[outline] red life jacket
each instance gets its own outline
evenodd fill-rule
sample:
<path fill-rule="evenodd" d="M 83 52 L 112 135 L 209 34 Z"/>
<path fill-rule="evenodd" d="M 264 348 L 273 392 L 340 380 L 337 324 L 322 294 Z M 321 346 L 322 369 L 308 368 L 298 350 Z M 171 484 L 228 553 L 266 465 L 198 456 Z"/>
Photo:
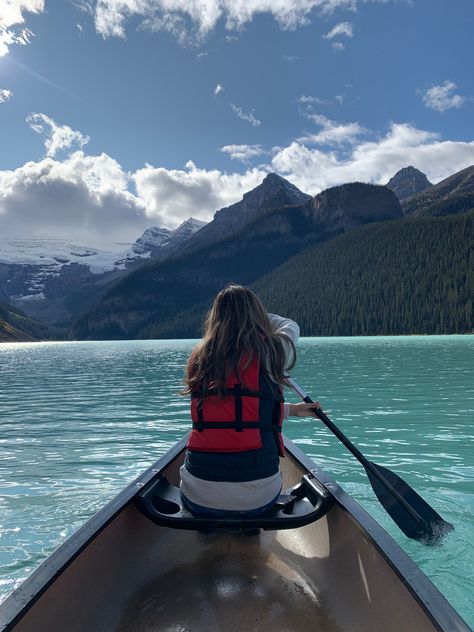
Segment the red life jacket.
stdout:
<path fill-rule="evenodd" d="M 199 390 L 192 393 L 191 408 L 193 427 L 186 447 L 191 450 L 207 452 L 237 452 L 262 448 L 261 432 L 273 432 L 280 456 L 283 456 L 284 448 L 281 433 L 283 417 L 283 393 L 281 388 L 276 385 L 266 376 L 257 359 L 254 359 L 241 375 L 243 381 L 239 382 L 236 374 L 231 374 L 226 384 L 224 395 L 218 395 L 216 389 L 208 389 L 205 399 Z M 261 420 L 259 413 L 261 399 L 274 401 L 271 418 Z"/>

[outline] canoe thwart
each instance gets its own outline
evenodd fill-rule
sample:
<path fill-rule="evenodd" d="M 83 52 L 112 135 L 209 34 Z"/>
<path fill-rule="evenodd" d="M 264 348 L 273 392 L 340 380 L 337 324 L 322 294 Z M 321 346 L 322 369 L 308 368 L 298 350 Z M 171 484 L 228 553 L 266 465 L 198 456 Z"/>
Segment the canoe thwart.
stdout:
<path fill-rule="evenodd" d="M 148 483 L 136 496 L 134 500 L 135 504 L 144 515 L 158 525 L 181 529 L 191 530 L 248 531 L 254 529 L 274 530 L 291 529 L 312 523 L 325 515 L 333 503 L 333 496 L 311 475 L 305 474 L 299 483 L 281 494 L 274 505 L 263 515 L 256 517 L 235 516 L 223 518 L 208 517 L 192 514 L 183 503 L 179 488 L 170 484 L 164 476 L 160 475 Z"/>

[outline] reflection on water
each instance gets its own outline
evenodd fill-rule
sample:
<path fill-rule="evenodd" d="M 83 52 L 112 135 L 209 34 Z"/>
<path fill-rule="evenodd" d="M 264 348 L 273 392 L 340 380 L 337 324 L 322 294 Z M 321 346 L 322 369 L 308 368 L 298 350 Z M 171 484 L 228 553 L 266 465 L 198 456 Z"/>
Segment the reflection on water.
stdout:
<path fill-rule="evenodd" d="M 93 513 L 178 440 L 189 428 L 188 403 L 178 395 L 185 361 L 193 345 L 192 341 L 122 341 L 106 342 L 8 344 L 0 345 L 0 448 L 0 596 L 4 596 Z M 374 496 L 363 469 L 323 425 L 316 420 L 295 418 L 286 421 L 285 433 L 334 477 L 389 531 L 473 626 L 474 614 L 469 577 L 474 563 L 474 553 L 470 544 L 474 537 L 474 336 L 398 337 L 303 339 L 294 378 L 325 407 L 328 414 L 371 460 L 393 469 L 456 527 L 439 549 L 427 548 L 405 538 L 395 527 Z M 297 401 L 292 392 L 287 398 Z"/>

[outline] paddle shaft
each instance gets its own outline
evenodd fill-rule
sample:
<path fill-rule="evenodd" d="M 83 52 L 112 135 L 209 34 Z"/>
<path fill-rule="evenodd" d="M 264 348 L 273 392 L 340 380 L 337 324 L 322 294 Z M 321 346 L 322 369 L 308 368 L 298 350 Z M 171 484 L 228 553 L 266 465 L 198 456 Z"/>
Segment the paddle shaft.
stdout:
<path fill-rule="evenodd" d="M 364 456 L 327 416 L 322 409 L 315 409 L 314 413 L 343 444 L 355 457 L 364 467 L 368 471 L 379 480 L 382 485 L 387 489 L 416 521 L 425 522 L 424 520 L 379 471 L 371 462 L 367 460 Z M 303 389 L 297 384 L 293 378 L 287 378 L 287 382 L 306 403 L 315 403 Z"/>
<path fill-rule="evenodd" d="M 365 466 L 371 465 L 364 456 L 326 415 L 322 409 L 317 409 L 313 411 L 320 419 L 354 456 Z M 302 399 L 305 403 L 315 403 L 303 389 L 297 384 L 293 378 L 287 378 L 287 381 L 293 389 Z"/>

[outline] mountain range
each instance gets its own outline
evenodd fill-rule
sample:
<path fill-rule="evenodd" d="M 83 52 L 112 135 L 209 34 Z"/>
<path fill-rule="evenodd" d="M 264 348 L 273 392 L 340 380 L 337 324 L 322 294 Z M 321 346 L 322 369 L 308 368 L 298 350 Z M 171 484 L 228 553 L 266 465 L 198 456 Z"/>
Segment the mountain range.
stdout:
<path fill-rule="evenodd" d="M 414 166 L 399 171 L 385 186 L 351 183 L 328 189 L 313 197 L 301 192 L 291 183 L 275 174 L 268 174 L 259 186 L 244 195 L 241 201 L 215 213 L 213 220 L 204 226 L 191 219 L 173 233 L 159 227 L 150 228 L 120 257 L 114 257 L 113 269 L 95 275 L 96 283 L 91 287 L 78 281 L 75 290 L 75 314 L 69 309 L 69 322 L 79 315 L 66 335 L 79 339 L 197 336 L 202 315 L 216 291 L 230 281 L 254 285 L 274 309 L 288 312 L 288 305 L 281 299 L 275 304 L 271 297 L 282 296 L 279 287 L 287 287 L 288 296 L 297 296 L 299 287 L 308 286 L 307 273 L 318 277 L 317 270 L 326 269 L 325 277 L 335 287 L 348 282 L 341 277 L 348 274 L 341 261 L 350 261 L 353 252 L 353 273 L 358 279 L 376 277 L 381 288 L 384 284 L 376 270 L 387 269 L 389 258 L 371 258 L 371 253 L 380 252 L 379 243 L 386 243 L 386 253 L 396 244 L 403 250 L 399 237 L 403 234 L 408 244 L 410 232 L 421 235 L 422 243 L 413 245 L 416 257 L 407 252 L 404 263 L 415 272 L 429 260 L 423 261 L 423 247 L 447 261 L 439 269 L 444 282 L 452 278 L 462 285 L 447 252 L 430 241 L 443 224 L 435 221 L 439 215 L 453 216 L 444 220 L 443 229 L 453 236 L 458 231 L 462 253 L 471 238 L 469 222 L 463 224 L 456 216 L 474 208 L 474 167 L 469 167 L 433 186 Z M 406 331 L 394 321 L 387 330 L 387 319 L 379 314 L 364 333 L 377 333 Z M 323 330 L 335 334 L 350 330 L 352 334 L 361 330 L 360 321 L 353 331 L 345 325 L 335 326 L 336 319 Z M 471 299 L 468 286 L 456 288 L 457 296 L 467 305 Z M 355 256 L 358 250 L 351 235 L 359 235 L 367 259 Z M 416 332 L 428 332 L 428 324 L 420 325 L 414 316 L 409 325 Z M 87 267 L 69 259 L 60 276 L 71 270 Z M 322 265 L 319 253 L 331 251 L 331 266 Z M 472 330 L 472 321 L 458 317 L 461 331 Z M 282 273 L 297 280 L 293 288 L 279 279 Z M 5 282 L 1 281 L 2 267 L 0 262 L 0 300 L 5 298 Z M 313 324 L 305 324 L 305 333 L 310 334 L 319 331 Z M 464 255 L 455 261 L 460 271 L 465 270 Z M 392 299 L 384 295 L 382 302 L 390 307 Z M 314 322 L 299 313 L 300 320 L 305 323 Z M 83 288 L 89 288 L 87 301 L 82 297 Z M 335 293 L 338 297 L 351 296 L 351 292 Z M 347 309 L 355 315 L 354 306 L 348 302 Z M 377 285 L 372 296 L 382 296 Z M 413 302 L 413 296 L 407 295 L 402 301 Z M 442 331 L 444 325 L 438 323 L 435 331 Z M 311 302 L 306 301 L 308 315 L 311 311 Z M 64 306 L 72 296 L 61 298 Z M 51 281 L 43 286 L 50 293 Z M 468 312 L 458 305 L 458 313 Z M 316 271 L 312 262 L 319 261 Z M 443 312 L 444 321 L 450 317 Z M 401 285 L 407 281 L 400 277 Z"/>
<path fill-rule="evenodd" d="M 206 223 L 191 217 L 173 231 L 159 227 L 150 227 L 132 244 L 111 244 L 102 248 L 87 246 L 76 241 L 48 237 L 27 239 L 0 239 L 0 300 L 10 304 L 31 317 L 53 326 L 67 327 L 82 313 L 92 309 L 111 285 L 145 262 L 163 257 L 178 248 Z"/>
<path fill-rule="evenodd" d="M 272 190 L 285 191 L 288 202 L 284 207 L 257 209 L 251 220 L 225 238 L 196 250 L 184 248 L 182 253 L 135 271 L 113 287 L 95 309 L 77 322 L 74 327 L 74 336 L 81 338 L 126 337 L 147 337 L 147 328 L 156 322 L 171 318 L 180 310 L 187 309 L 190 305 L 210 298 L 228 281 L 248 284 L 282 263 L 309 244 L 327 239 L 361 224 L 384 219 L 391 219 L 402 216 L 402 209 L 394 193 L 385 187 L 358 183 L 335 187 L 301 203 L 301 193 L 284 179 L 272 174 L 265 178 L 260 187 L 268 190 L 268 179 L 272 184 Z M 272 195 L 273 199 L 280 200 L 281 195 Z M 259 197 L 259 186 L 254 194 Z M 290 204 L 292 196 L 295 202 Z"/>

